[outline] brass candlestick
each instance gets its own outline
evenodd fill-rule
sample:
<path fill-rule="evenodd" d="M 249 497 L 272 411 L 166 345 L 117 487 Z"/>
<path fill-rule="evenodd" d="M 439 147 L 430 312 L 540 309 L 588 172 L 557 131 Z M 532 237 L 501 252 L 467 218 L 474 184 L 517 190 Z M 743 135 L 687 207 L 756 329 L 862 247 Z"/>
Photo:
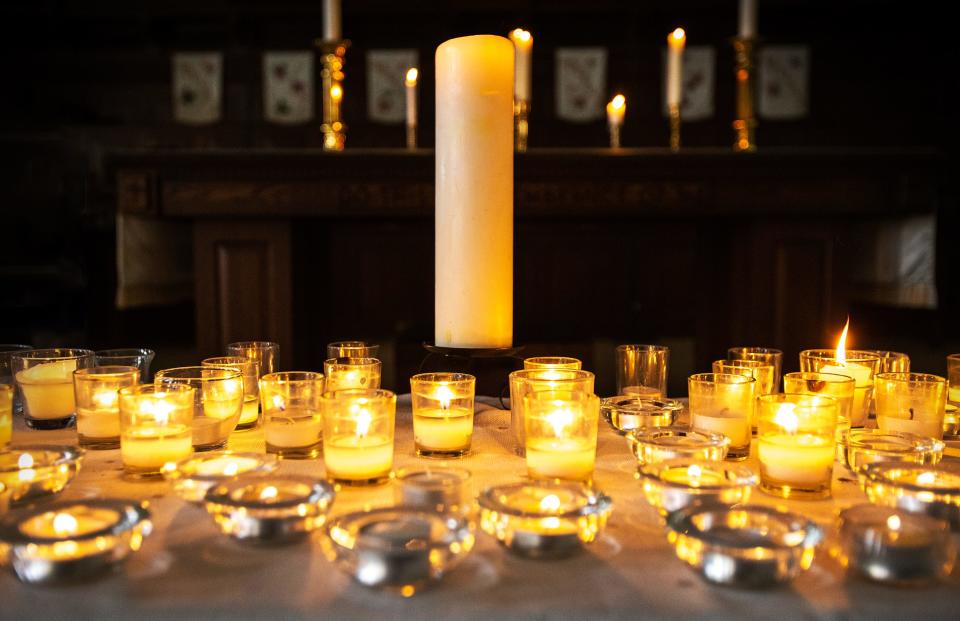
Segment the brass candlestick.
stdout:
<path fill-rule="evenodd" d="M 515 146 L 516 152 L 524 152 L 527 150 L 528 136 L 528 117 L 530 109 L 530 102 L 522 100 L 515 100 L 514 105 Z"/>
<path fill-rule="evenodd" d="M 670 129 L 670 149 L 675 152 L 679 151 L 681 143 L 680 134 L 681 123 L 680 106 L 679 104 L 672 104 L 668 105 Z"/>
<path fill-rule="evenodd" d="M 406 145 L 407 149 L 411 150 L 415 150 L 417 147 L 417 126 L 413 124 L 406 124 Z"/>
<path fill-rule="evenodd" d="M 346 51 L 350 44 L 349 40 L 332 41 L 318 40 L 315 44 L 321 51 L 322 106 L 323 120 L 321 127 L 324 137 L 324 150 L 342 151 L 345 145 L 346 127 L 341 118 L 341 103 L 343 96 L 343 84 L 344 76 L 343 69 Z"/>
<path fill-rule="evenodd" d="M 736 119 L 733 123 L 735 134 L 734 150 L 740 152 L 756 151 L 755 130 L 757 123 L 754 114 L 754 89 L 753 82 L 754 60 L 754 38 L 747 38 L 735 37 L 733 41 L 736 63 L 735 73 L 736 81 Z"/>

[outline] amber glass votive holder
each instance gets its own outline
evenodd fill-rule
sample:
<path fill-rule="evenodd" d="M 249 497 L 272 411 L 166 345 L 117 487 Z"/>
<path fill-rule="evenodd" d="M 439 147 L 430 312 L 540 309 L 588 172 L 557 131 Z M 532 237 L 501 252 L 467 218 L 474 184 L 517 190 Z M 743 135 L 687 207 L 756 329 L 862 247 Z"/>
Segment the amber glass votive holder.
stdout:
<path fill-rule="evenodd" d="M 889 373 L 893 372 L 902 373 L 909 373 L 911 370 L 911 362 L 910 358 L 907 354 L 900 352 L 881 350 L 867 350 L 877 354 L 880 358 L 877 373 Z"/>
<path fill-rule="evenodd" d="M 805 372 L 788 372 L 784 377 L 784 392 L 794 394 L 824 395 L 836 399 L 838 407 L 836 434 L 837 461 L 845 463 L 845 442 L 846 434 L 851 428 L 850 416 L 853 405 L 855 390 L 855 380 L 848 376 L 829 373 Z"/>
<path fill-rule="evenodd" d="M 730 347 L 727 352 L 727 360 L 750 360 L 772 365 L 774 369 L 773 377 L 772 392 L 779 391 L 782 374 L 782 370 L 783 354 L 782 350 L 767 347 L 747 346 Z"/>
<path fill-rule="evenodd" d="M 327 359 L 348 357 L 351 358 L 378 358 L 379 355 L 380 345 L 374 344 L 359 340 L 348 340 L 332 342 L 327 345 Z"/>
<path fill-rule="evenodd" d="M 182 367 L 158 371 L 155 375 L 154 384 L 159 387 L 174 385 L 188 385 L 194 387 L 194 413 L 192 421 L 192 439 L 194 448 L 201 451 L 219 449 L 224 447 L 231 432 L 236 428 L 241 415 L 244 395 L 242 373 L 234 368 L 198 366 L 200 367 Z"/>
<path fill-rule="evenodd" d="M 538 357 L 532 357 L 524 359 L 524 369 L 568 369 L 577 370 L 582 369 L 582 363 L 578 358 L 559 356 L 542 356 Z"/>
<path fill-rule="evenodd" d="M 475 388 L 476 378 L 472 375 L 460 373 L 422 373 L 410 378 L 415 450 L 419 456 L 449 458 L 464 456 L 470 451 L 473 433 Z"/>
<path fill-rule="evenodd" d="M 756 378 L 743 375 L 710 373 L 694 374 L 688 378 L 688 391 L 692 429 L 718 432 L 731 439 L 726 459 L 737 460 L 746 459 L 749 455 L 751 439 L 751 422 L 755 405 Z"/>
<path fill-rule="evenodd" d="M 881 373 L 876 376 L 876 406 L 878 427 L 884 431 L 897 431 L 913 433 L 917 435 L 942 439 L 947 391 L 947 380 L 940 376 L 922 373 Z"/>
<path fill-rule="evenodd" d="M 291 371 L 267 374 L 260 380 L 266 450 L 284 459 L 308 459 L 320 455 L 323 426 L 321 399 L 325 386 L 324 376 L 320 373 Z"/>
<path fill-rule="evenodd" d="M 774 382 L 775 376 L 775 367 L 771 364 L 765 362 L 745 359 L 736 359 L 734 360 L 717 360 L 712 363 L 712 372 L 717 373 L 738 374 L 753 377 L 757 380 L 756 389 L 757 397 L 764 394 L 771 394 L 778 391 Z"/>
<path fill-rule="evenodd" d="M 244 357 L 257 362 L 258 373 L 260 377 L 277 371 L 277 358 L 279 354 L 279 344 L 274 342 L 266 341 L 244 341 L 226 344 L 226 355 Z"/>
<path fill-rule="evenodd" d="M 379 484 L 388 481 L 393 465 L 396 404 L 396 397 L 393 392 L 379 389 L 347 389 L 336 391 L 326 391 L 321 398 L 323 421 L 323 455 L 328 479 L 338 484 L 359 486 Z"/>
<path fill-rule="evenodd" d="M 570 392 L 581 392 L 590 394 L 594 392 L 595 375 L 589 371 L 566 369 L 526 369 L 511 372 L 509 376 L 509 382 L 511 413 L 511 429 L 514 442 L 514 450 L 517 455 L 524 456 L 526 448 L 525 437 L 526 430 L 523 414 L 523 400 L 525 396 L 533 392 L 547 390 L 558 390 Z"/>
<path fill-rule="evenodd" d="M 641 344 L 626 344 L 617 346 L 615 351 L 617 376 L 617 391 L 619 395 L 633 395 L 648 398 L 662 399 L 667 397 L 667 389 L 669 354 L 669 348 L 664 346 Z"/>
<path fill-rule="evenodd" d="M 838 360 L 835 349 L 813 349 L 800 352 L 800 370 L 806 372 L 816 372 L 843 375 L 853 378 L 855 382 L 855 390 L 850 419 L 852 427 L 863 427 L 868 419 L 874 394 L 874 381 L 880 362 L 880 356 L 873 351 L 859 350 L 848 350 L 843 361 Z"/>
<path fill-rule="evenodd" d="M 259 393 L 259 376 L 257 363 L 249 358 L 238 356 L 221 356 L 204 359 L 201 363 L 202 366 L 211 367 L 220 367 L 233 368 L 241 373 L 243 386 L 243 402 L 240 419 L 236 427 L 239 430 L 255 428 L 260 420 L 259 411 L 260 406 Z"/>
<path fill-rule="evenodd" d="M 118 394 L 121 389 L 137 385 L 140 377 L 140 369 L 130 366 L 100 366 L 77 370 L 74 374 L 74 384 L 77 407 L 77 431 L 80 445 L 92 449 L 114 449 L 120 447 L 120 418 Z"/>
<path fill-rule="evenodd" d="M 94 354 L 91 350 L 71 348 L 54 348 L 33 350 L 13 354 L 11 361 L 13 373 L 24 404 L 24 418 L 28 427 L 41 430 L 60 429 L 70 426 L 75 421 L 76 403 L 73 382 L 73 371 L 94 366 Z"/>
<path fill-rule="evenodd" d="M 382 365 L 380 360 L 373 358 L 342 357 L 329 359 L 324 362 L 324 373 L 326 380 L 326 391 L 335 391 L 351 389 L 363 389 L 374 390 L 380 388 Z"/>
<path fill-rule="evenodd" d="M 160 476 L 167 464 L 180 462 L 192 455 L 192 421 L 194 414 L 195 388 L 188 384 L 170 384 L 166 385 L 136 385 L 119 390 L 121 459 L 125 473 L 135 478 Z"/>
<path fill-rule="evenodd" d="M 830 497 L 833 467 L 836 455 L 836 441 L 835 434 L 838 406 L 836 400 L 828 396 L 783 393 L 760 396 L 758 403 L 758 459 L 760 467 L 760 490 L 779 497 L 809 499 Z"/>
<path fill-rule="evenodd" d="M 599 398 L 594 394 L 556 390 L 529 393 L 524 399 L 524 417 L 526 428 L 526 460 L 529 477 L 536 479 L 556 479 L 588 481 L 592 478 L 596 456 L 599 415 Z"/>

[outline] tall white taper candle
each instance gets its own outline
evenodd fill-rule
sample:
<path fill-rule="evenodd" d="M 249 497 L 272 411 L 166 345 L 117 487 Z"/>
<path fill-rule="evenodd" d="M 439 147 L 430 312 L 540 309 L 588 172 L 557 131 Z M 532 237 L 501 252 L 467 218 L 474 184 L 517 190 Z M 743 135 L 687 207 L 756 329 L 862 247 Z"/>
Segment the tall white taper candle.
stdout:
<path fill-rule="evenodd" d="M 506 347 L 512 345 L 513 285 L 513 148 L 514 46 L 507 38 L 490 35 L 477 35 L 448 40 L 436 50 L 436 123 L 435 344 L 444 347 L 477 348 Z"/>
<path fill-rule="evenodd" d="M 686 40 L 685 31 L 681 28 L 677 28 L 667 37 L 668 45 L 667 74 L 667 102 L 668 106 L 675 105 L 680 105 L 682 101 L 682 56 Z"/>
<path fill-rule="evenodd" d="M 324 41 L 338 41 L 342 39 L 341 0 L 323 0 L 323 13 Z"/>
<path fill-rule="evenodd" d="M 755 38 L 757 30 L 757 0 L 740 0 L 739 7 L 739 18 L 738 37 L 746 39 Z"/>

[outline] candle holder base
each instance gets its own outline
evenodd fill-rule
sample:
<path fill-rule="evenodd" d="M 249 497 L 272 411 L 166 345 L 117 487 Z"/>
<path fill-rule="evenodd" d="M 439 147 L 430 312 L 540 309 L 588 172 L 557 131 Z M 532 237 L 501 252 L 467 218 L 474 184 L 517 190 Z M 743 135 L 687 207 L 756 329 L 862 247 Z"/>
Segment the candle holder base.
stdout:
<path fill-rule="evenodd" d="M 421 363 L 419 372 L 458 372 L 472 374 L 477 378 L 476 394 L 480 395 L 499 396 L 508 391 L 508 377 L 510 372 L 523 368 L 522 352 L 525 346 L 516 346 L 500 348 L 458 348 L 437 346 L 431 343 L 423 343 L 423 347 L 428 353 Z"/>

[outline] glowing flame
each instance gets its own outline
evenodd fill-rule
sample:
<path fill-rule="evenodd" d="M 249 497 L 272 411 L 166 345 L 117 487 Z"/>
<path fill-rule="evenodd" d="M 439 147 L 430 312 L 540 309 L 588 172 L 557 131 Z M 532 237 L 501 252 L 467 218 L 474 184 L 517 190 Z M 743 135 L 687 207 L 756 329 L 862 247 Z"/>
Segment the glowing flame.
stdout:
<path fill-rule="evenodd" d="M 159 425 L 165 425 L 169 422 L 169 417 L 174 408 L 173 404 L 169 403 L 163 399 L 164 393 L 155 393 L 156 399 L 142 401 L 140 407 L 140 413 L 148 416 L 152 416 Z"/>
<path fill-rule="evenodd" d="M 896 515 L 891 515 L 887 520 L 887 525 L 890 530 L 894 531 L 898 531 L 901 527 L 901 519 Z"/>
<path fill-rule="evenodd" d="M 436 391 L 434 396 L 440 403 L 441 409 L 446 410 L 450 408 L 451 402 L 455 396 L 454 392 L 446 385 L 441 385 Z"/>
<path fill-rule="evenodd" d="M 333 84 L 330 89 L 330 96 L 333 101 L 338 102 L 342 100 L 343 92 L 342 87 L 338 84 Z"/>
<path fill-rule="evenodd" d="M 34 461 L 32 455 L 28 453 L 23 453 L 18 460 L 18 467 L 22 469 L 32 468 L 34 465 Z"/>
<path fill-rule="evenodd" d="M 572 424 L 574 420 L 574 415 L 569 409 L 561 407 L 565 404 L 559 400 L 554 402 L 554 406 L 558 408 L 545 417 L 546 421 L 553 427 L 554 432 L 557 437 L 564 437 L 564 429 Z"/>
<path fill-rule="evenodd" d="M 799 421 L 795 411 L 796 405 L 792 403 L 781 403 L 774 418 L 774 423 L 783 428 L 788 433 L 795 433 L 799 425 Z"/>
<path fill-rule="evenodd" d="M 76 532 L 78 525 L 76 518 L 68 513 L 57 513 L 53 520 L 53 529 L 58 536 L 72 535 Z"/>
<path fill-rule="evenodd" d="M 372 420 L 372 416 L 366 408 L 359 410 L 356 420 L 356 435 L 360 437 L 365 437 L 368 433 Z"/>
<path fill-rule="evenodd" d="M 285 411 L 285 403 L 283 398 L 280 394 L 275 394 L 272 398 L 272 403 L 275 408 L 281 411 Z"/>
<path fill-rule="evenodd" d="M 262 501 L 267 501 L 276 499 L 278 496 L 278 489 L 274 486 L 267 486 L 262 489 L 259 495 L 259 499 Z"/>
<path fill-rule="evenodd" d="M 613 110 L 620 110 L 625 108 L 625 96 L 621 94 L 618 94 L 614 96 L 609 105 Z"/>
<path fill-rule="evenodd" d="M 540 502 L 540 509 L 544 511 L 556 511 L 560 509 L 561 503 L 559 497 L 553 494 L 551 494 L 544 497 Z"/>
<path fill-rule="evenodd" d="M 36 473 L 33 468 L 34 462 L 32 455 L 28 453 L 23 453 L 18 460 L 18 465 L 19 469 L 18 477 L 20 481 L 32 481 L 35 477 Z"/>
<path fill-rule="evenodd" d="M 687 467 L 687 474 L 690 486 L 697 487 L 700 483 L 700 479 L 702 475 L 702 470 L 700 466 L 695 464 Z"/>
<path fill-rule="evenodd" d="M 223 471 L 223 475 L 232 477 L 237 475 L 239 470 L 239 465 L 235 462 L 230 462 L 224 467 Z"/>
<path fill-rule="evenodd" d="M 845 366 L 846 362 L 846 343 L 849 327 L 849 317 L 848 317 L 838 342 L 835 354 L 836 361 L 839 366 Z"/>
<path fill-rule="evenodd" d="M 419 73 L 417 68 L 411 68 L 406 71 L 405 84 L 408 86 L 415 86 L 417 83 Z"/>
<path fill-rule="evenodd" d="M 111 408 L 115 406 L 117 401 L 117 392 L 114 390 L 105 390 L 100 392 L 94 393 L 92 399 L 98 407 L 105 408 Z"/>
<path fill-rule="evenodd" d="M 515 42 L 520 41 L 525 43 L 533 40 L 530 32 L 525 30 L 521 28 L 515 28 L 510 34 L 510 36 Z"/>
<path fill-rule="evenodd" d="M 668 47 L 675 49 L 682 49 L 685 45 L 686 35 L 684 29 L 678 27 L 667 37 Z"/>
<path fill-rule="evenodd" d="M 936 481 L 936 473 L 932 471 L 925 471 L 917 476 L 916 480 L 917 484 L 922 485 L 933 485 Z"/>
<path fill-rule="evenodd" d="M 681 42 L 679 41 L 684 41 L 686 36 L 683 28 L 678 27 L 671 33 L 671 37 L 676 41 Z"/>

